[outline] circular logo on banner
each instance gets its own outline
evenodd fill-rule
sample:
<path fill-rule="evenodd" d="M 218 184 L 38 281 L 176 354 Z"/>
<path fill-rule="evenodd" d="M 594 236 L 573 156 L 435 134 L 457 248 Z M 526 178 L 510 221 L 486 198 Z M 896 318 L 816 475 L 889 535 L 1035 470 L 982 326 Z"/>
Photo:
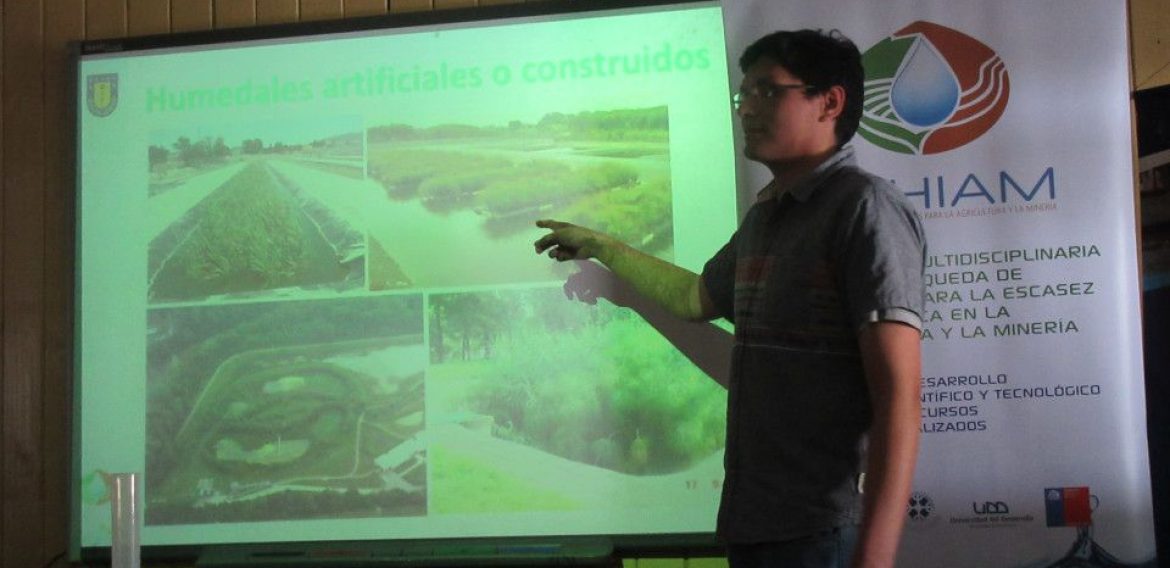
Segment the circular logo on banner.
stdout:
<path fill-rule="evenodd" d="M 863 64 L 866 70 L 863 112 L 858 132 L 868 141 L 887 150 L 909 154 L 935 154 L 958 148 L 980 137 L 996 123 L 1006 108 L 1009 96 L 1009 77 L 1003 61 L 991 48 L 971 37 L 953 29 L 926 21 L 916 21 L 873 46 L 863 54 Z"/>

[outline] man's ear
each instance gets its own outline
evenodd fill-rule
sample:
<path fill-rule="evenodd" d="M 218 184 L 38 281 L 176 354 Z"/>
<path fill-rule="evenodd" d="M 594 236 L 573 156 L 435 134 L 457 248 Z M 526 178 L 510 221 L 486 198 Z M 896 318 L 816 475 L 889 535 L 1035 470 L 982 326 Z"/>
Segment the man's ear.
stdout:
<path fill-rule="evenodd" d="M 834 120 L 840 117 L 844 110 L 846 102 L 846 95 L 843 87 L 839 85 L 832 86 L 822 94 L 823 105 L 821 119 L 824 120 Z"/>

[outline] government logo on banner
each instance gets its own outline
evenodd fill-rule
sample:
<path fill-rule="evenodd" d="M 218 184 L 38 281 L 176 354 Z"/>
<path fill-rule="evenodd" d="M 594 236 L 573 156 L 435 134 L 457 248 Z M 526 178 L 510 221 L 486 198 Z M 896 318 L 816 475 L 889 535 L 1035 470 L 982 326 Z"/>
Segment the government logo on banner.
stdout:
<path fill-rule="evenodd" d="M 1088 487 L 1059 487 L 1059 488 L 1045 488 L 1045 502 L 1047 525 L 1050 527 L 1087 526 L 1092 523 L 1092 516 L 1091 495 Z"/>
<path fill-rule="evenodd" d="M 1048 528 L 1076 527 L 1076 538 L 1063 557 L 1044 568 L 1067 568 L 1076 567 L 1097 568 L 1156 568 L 1157 562 L 1156 558 L 1143 562 L 1127 563 L 1115 556 L 1094 540 L 1091 528 L 1093 524 L 1092 514 L 1098 503 L 1097 497 L 1090 492 L 1090 488 L 1086 486 L 1075 487 L 1051 487 L 1044 490 L 1045 509 Z"/>
<path fill-rule="evenodd" d="M 917 21 L 901 29 L 863 53 L 863 63 L 866 70 L 863 113 L 858 132 L 869 142 L 891 151 L 914 155 L 936 154 L 958 148 L 979 138 L 997 122 L 1007 106 L 1010 88 L 1008 72 L 1002 59 L 990 48 L 981 42 L 956 30 L 926 21 Z"/>
<path fill-rule="evenodd" d="M 86 99 L 88 111 L 96 117 L 107 117 L 116 109 L 118 101 L 118 74 L 95 74 L 87 77 Z"/>

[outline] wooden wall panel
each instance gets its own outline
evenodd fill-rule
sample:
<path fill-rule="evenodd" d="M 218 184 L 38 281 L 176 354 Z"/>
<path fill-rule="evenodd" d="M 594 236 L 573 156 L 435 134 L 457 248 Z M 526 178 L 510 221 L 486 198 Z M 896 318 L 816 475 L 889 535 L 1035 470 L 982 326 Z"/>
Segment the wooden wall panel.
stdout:
<path fill-rule="evenodd" d="M 86 12 L 85 29 L 86 39 L 102 39 L 123 37 L 127 36 L 127 0 L 86 0 L 84 4 Z"/>
<path fill-rule="evenodd" d="M 85 15 L 82 4 L 74 0 L 45 0 L 45 37 L 44 66 L 45 70 L 44 161 L 44 279 L 45 283 L 44 312 L 43 442 L 45 473 L 42 485 L 45 498 L 45 556 L 51 558 L 64 554 L 68 547 L 69 495 L 71 463 L 70 449 L 72 414 L 73 282 L 74 250 L 73 246 L 75 146 L 75 80 L 72 75 L 70 43 L 84 36 Z"/>
<path fill-rule="evenodd" d="M 4 204 L 5 188 L 7 181 L 5 174 L 5 154 L 4 149 L 5 115 L 4 111 L 7 95 L 3 79 L 6 75 L 5 56 L 6 51 L 4 30 L 8 19 L 5 17 L 4 0 L 0 0 L 0 298 L 3 298 L 4 284 L 3 272 L 4 250 L 7 244 L 3 238 L 4 232 L 4 216 L 6 209 Z M 2 402 L 5 382 L 3 372 L 5 360 L 4 344 L 0 340 L 0 562 L 3 561 L 5 537 L 7 533 L 5 522 L 9 508 L 3 489 L 3 478 L 7 470 L 4 450 L 4 444 L 7 437 L 4 428 L 4 406 Z M 0 338 L 3 338 L 4 322 L 2 304 L 0 304 Z"/>
<path fill-rule="evenodd" d="M 388 10 L 388 4 L 387 0 L 344 0 L 344 17 L 355 17 L 385 14 Z"/>
<path fill-rule="evenodd" d="M 1170 85 L 1170 0 L 1130 0 L 1130 29 L 1133 61 L 1132 65 L 1134 89 L 1142 89 Z"/>
<path fill-rule="evenodd" d="M 211 29 L 213 19 L 212 15 L 213 9 L 212 0 L 171 0 L 171 27 L 173 32 L 197 31 Z M 166 0 L 156 0 L 162 2 Z"/>
<path fill-rule="evenodd" d="M 168 33 L 171 29 L 171 11 L 169 2 L 158 0 L 127 0 L 127 30 L 129 35 L 136 36 Z M 58 15 L 51 10 L 46 13 L 51 14 L 53 19 Z"/>
<path fill-rule="evenodd" d="M 255 0 L 214 0 L 213 6 L 214 18 L 213 24 L 216 29 L 253 26 L 257 23 L 257 9 Z"/>
<path fill-rule="evenodd" d="M 389 0 L 389 12 L 400 12 L 423 11 L 433 9 L 431 0 Z"/>
<path fill-rule="evenodd" d="M 478 2 L 475 0 L 433 0 L 434 4 L 434 9 L 462 8 L 476 6 Z"/>
<path fill-rule="evenodd" d="M 342 18 L 344 14 L 343 10 L 342 0 L 300 0 L 300 20 L 305 21 L 334 19 Z"/>
<path fill-rule="evenodd" d="M 4 123 L 3 107 L 5 98 L 5 91 L 3 87 L 4 68 L 5 61 L 4 56 L 5 52 L 4 37 L 3 33 L 5 24 L 4 0 L 0 0 L 0 236 L 3 236 L 3 188 L 5 179 L 4 174 L 4 145 L 3 141 Z M 0 265 L 2 267 L 4 243 L 0 238 Z M 0 273 L 0 297 L 2 297 L 3 289 L 3 280 L 2 273 Z M 3 455 L 0 451 L 0 473 L 3 473 Z M 3 358 L 2 344 L 0 344 L 0 366 L 2 366 Z M 0 333 L 3 328 L 3 318 L 0 316 Z M 0 423 L 2 423 L 2 405 L 0 405 Z M 3 493 L 0 491 L 0 505 L 3 501 Z M 2 384 L 2 376 L 0 376 L 0 384 Z"/>
<path fill-rule="evenodd" d="M 29 0 L 7 3 L 3 15 L 4 68 L 2 82 L 6 96 L 3 103 L 5 129 L 2 134 L 5 160 L 3 187 L 3 257 L 0 263 L 3 291 L 0 297 L 3 325 L 0 335 L 4 357 L 0 377 L 0 405 L 4 470 L 0 473 L 4 506 L 2 514 L 3 537 L 0 541 L 0 566 L 40 566 L 45 559 L 45 538 L 44 451 L 42 439 L 44 416 L 42 411 L 44 304 L 43 163 L 44 73 L 42 54 L 44 49 L 42 1 Z"/>
<path fill-rule="evenodd" d="M 258 24 L 270 24 L 294 22 L 299 21 L 299 6 L 297 0 L 256 0 L 256 19 Z"/>

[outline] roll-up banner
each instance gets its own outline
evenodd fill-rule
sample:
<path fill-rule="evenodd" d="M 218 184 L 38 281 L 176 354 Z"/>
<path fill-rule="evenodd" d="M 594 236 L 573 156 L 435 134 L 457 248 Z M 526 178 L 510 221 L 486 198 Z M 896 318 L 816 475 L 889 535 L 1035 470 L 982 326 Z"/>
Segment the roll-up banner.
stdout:
<path fill-rule="evenodd" d="M 1103 566 L 1154 566 L 1155 553 L 1144 407 L 1129 86 L 1126 5 L 1119 1 L 1075 0 L 1021 2 L 940 0 L 777 2 L 769 0 L 724 0 L 733 88 L 741 79 L 736 58 L 750 42 L 775 29 L 838 29 L 859 46 L 866 71 L 863 119 L 852 143 L 862 166 L 899 186 L 921 215 L 928 233 L 927 300 L 923 316 L 922 443 L 899 565 L 921 568 Z M 769 180 L 767 170 L 740 158 L 741 205 Z"/>

